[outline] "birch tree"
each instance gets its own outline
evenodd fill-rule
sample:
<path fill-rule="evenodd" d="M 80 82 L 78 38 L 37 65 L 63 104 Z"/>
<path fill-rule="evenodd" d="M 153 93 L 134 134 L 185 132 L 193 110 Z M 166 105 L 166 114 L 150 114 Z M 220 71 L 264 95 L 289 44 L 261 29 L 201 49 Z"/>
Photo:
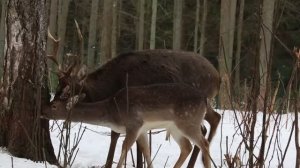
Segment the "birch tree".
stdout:
<path fill-rule="evenodd" d="M 103 2 L 103 6 L 102 25 L 101 36 L 100 53 L 101 51 L 100 60 L 100 64 L 104 64 L 112 58 L 112 48 L 111 44 L 112 34 L 113 13 L 113 7 L 114 1 L 112 0 L 104 0 Z"/>
<path fill-rule="evenodd" d="M 138 16 L 137 33 L 137 39 L 136 37 L 137 45 L 137 49 L 139 50 L 143 50 L 144 46 L 143 47 L 144 43 L 144 27 L 145 11 L 145 0 L 139 0 L 138 3 L 139 4 L 138 7 Z"/>
<path fill-rule="evenodd" d="M 67 19 L 68 15 L 69 7 L 70 0 L 58 0 L 58 31 L 57 29 L 58 38 L 60 39 L 59 44 L 58 50 L 57 53 L 58 57 L 58 61 L 61 63 L 63 60 L 64 51 L 66 31 L 67 27 Z"/>
<path fill-rule="evenodd" d="M 202 15 L 201 28 L 201 32 L 200 30 L 201 34 L 200 41 L 199 50 L 200 50 L 199 54 L 203 56 L 204 54 L 204 46 L 206 39 L 206 23 L 207 17 L 208 7 L 207 0 L 203 0 L 203 11 Z"/>
<path fill-rule="evenodd" d="M 265 99 L 266 93 L 267 83 L 268 77 L 267 72 L 268 74 L 268 69 L 270 65 L 269 63 L 270 59 L 271 47 L 272 38 L 273 22 L 274 8 L 275 4 L 275 0 L 264 0 L 263 2 L 262 15 L 262 23 L 260 31 L 260 34 L 261 40 L 259 53 L 260 57 L 260 64 L 259 69 L 260 79 L 260 96 L 261 98 L 258 103 L 259 103 L 259 108 L 262 108 L 264 99 Z"/>
<path fill-rule="evenodd" d="M 199 17 L 200 13 L 200 0 L 196 0 L 196 7 L 195 16 L 195 20 L 194 35 L 194 51 L 195 53 L 198 52 L 198 38 L 199 26 L 199 22 L 200 18 L 199 20 L 200 15 Z"/>
<path fill-rule="evenodd" d="M 99 0 L 92 0 L 91 9 L 89 24 L 89 31 L 88 46 L 88 50 L 87 65 L 89 68 L 93 68 L 94 67 L 95 59 L 96 40 L 97 20 L 98 13 L 99 7 Z"/>
<path fill-rule="evenodd" d="M 221 1 L 220 24 L 220 35 L 219 52 L 219 56 L 218 60 L 219 64 L 219 69 L 222 80 L 219 93 L 220 97 L 220 100 L 221 108 L 229 109 L 229 100 L 231 89 L 230 78 L 232 63 L 233 48 L 235 24 L 235 22 L 236 0 L 223 0 Z"/>
<path fill-rule="evenodd" d="M 112 53 L 111 57 L 116 57 L 117 55 L 117 42 L 119 35 L 119 33 L 118 33 L 120 24 L 119 19 L 119 9 L 121 2 L 121 1 L 116 0 L 112 0 L 114 1 L 113 4 L 113 16 L 112 31 L 112 35 L 111 39 L 112 37 L 111 43 L 112 49 Z"/>
<path fill-rule="evenodd" d="M 182 31 L 182 21 L 183 3 L 184 3 L 183 0 L 174 0 L 173 20 L 173 49 L 177 50 L 181 49 Z"/>
<path fill-rule="evenodd" d="M 237 26 L 237 44 L 235 58 L 235 81 L 234 85 L 235 85 L 236 94 L 238 95 L 240 94 L 239 89 L 240 91 L 240 59 L 241 55 L 242 37 L 243 26 L 244 10 L 244 0 L 239 0 L 239 12 Z"/>
<path fill-rule="evenodd" d="M 156 26 L 157 10 L 157 0 L 152 0 L 152 8 L 151 21 L 150 36 L 150 49 L 155 49 L 155 44 L 156 30 Z"/>

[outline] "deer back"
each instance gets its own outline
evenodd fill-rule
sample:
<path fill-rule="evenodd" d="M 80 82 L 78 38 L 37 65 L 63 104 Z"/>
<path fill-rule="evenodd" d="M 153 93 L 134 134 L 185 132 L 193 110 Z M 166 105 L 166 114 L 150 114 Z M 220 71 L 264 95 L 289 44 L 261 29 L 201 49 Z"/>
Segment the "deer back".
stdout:
<path fill-rule="evenodd" d="M 142 51 L 138 51 L 119 55 L 119 56 L 113 59 L 97 70 L 87 75 L 83 87 L 76 90 L 82 90 L 82 92 L 86 93 L 86 97 L 85 101 L 93 101 L 102 100 L 112 95 L 121 89 L 127 86 L 136 86 L 153 84 L 158 83 L 163 83 L 182 82 L 200 90 L 203 94 L 203 96 L 210 98 L 214 97 L 217 93 L 219 89 L 220 79 L 218 72 L 210 62 L 205 58 L 195 53 L 189 52 L 166 50 L 146 50 Z"/>

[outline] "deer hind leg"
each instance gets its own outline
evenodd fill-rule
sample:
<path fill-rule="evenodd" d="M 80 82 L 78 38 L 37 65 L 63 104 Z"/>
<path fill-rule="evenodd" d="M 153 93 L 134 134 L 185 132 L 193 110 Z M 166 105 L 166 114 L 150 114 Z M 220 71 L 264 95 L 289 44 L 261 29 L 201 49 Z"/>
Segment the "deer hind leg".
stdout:
<path fill-rule="evenodd" d="M 145 157 L 147 164 L 148 168 L 153 168 L 152 162 L 151 159 L 149 146 L 147 137 L 147 133 L 143 133 L 138 137 L 137 141 L 141 150 L 141 151 Z"/>
<path fill-rule="evenodd" d="M 214 111 L 210 105 L 208 105 L 207 108 L 207 112 L 205 116 L 205 120 L 209 123 L 211 129 L 210 130 L 208 138 L 208 139 L 209 144 L 212 140 L 215 134 L 221 118 L 221 115 L 215 111 Z M 189 168 L 193 168 L 195 164 L 196 160 L 200 150 L 199 148 L 195 146 L 191 157 L 187 167 Z M 203 135 L 205 135 L 207 132 L 206 128 L 203 125 L 201 129 Z"/>
<path fill-rule="evenodd" d="M 120 134 L 113 131 L 111 131 L 111 140 L 110 144 L 109 151 L 106 162 L 105 167 L 106 168 L 110 168 L 112 167 L 114 155 L 117 142 L 118 138 L 119 138 Z"/>
<path fill-rule="evenodd" d="M 128 129 L 127 127 L 126 131 L 126 135 L 125 138 L 123 142 L 121 155 L 118 163 L 117 168 L 121 168 L 126 158 L 126 156 L 128 152 L 128 151 L 137 139 L 138 135 L 138 129 Z"/>
<path fill-rule="evenodd" d="M 208 140 L 210 142 L 211 142 L 216 132 L 218 126 L 221 119 L 221 115 L 215 111 L 213 109 L 209 104 L 207 107 L 207 112 L 205 116 L 205 119 L 209 124 L 211 128 L 209 133 Z"/>
<path fill-rule="evenodd" d="M 209 143 L 202 134 L 200 126 L 196 124 L 191 124 L 187 126 L 186 123 L 184 124 L 178 124 L 177 126 L 188 139 L 190 140 L 202 150 L 203 156 L 202 160 L 205 168 L 211 168 L 210 159 L 209 147 Z"/>
<path fill-rule="evenodd" d="M 172 136 L 177 143 L 180 147 L 181 152 L 179 157 L 175 165 L 174 164 L 174 168 L 180 168 L 188 156 L 192 149 L 192 146 L 189 140 L 183 136 L 179 133 L 180 134 L 173 132 L 171 132 Z"/>
<path fill-rule="evenodd" d="M 192 154 L 188 163 L 187 168 L 194 168 L 194 166 L 196 162 L 198 155 L 200 151 L 200 150 L 195 144 L 194 146 L 194 150 L 193 148 Z M 206 135 L 207 131 L 206 127 L 203 125 L 201 127 L 202 134 L 205 135 Z"/>

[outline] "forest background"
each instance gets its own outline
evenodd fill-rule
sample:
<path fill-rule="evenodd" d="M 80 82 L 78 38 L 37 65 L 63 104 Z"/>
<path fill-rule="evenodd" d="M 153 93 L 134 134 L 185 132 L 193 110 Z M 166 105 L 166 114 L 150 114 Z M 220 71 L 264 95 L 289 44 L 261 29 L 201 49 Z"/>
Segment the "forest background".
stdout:
<path fill-rule="evenodd" d="M 292 71 L 293 59 L 288 50 L 299 45 L 300 41 L 299 7 L 300 3 L 296 0 L 247 0 L 214 0 L 210 1 L 204 0 L 176 0 L 172 1 L 164 0 L 127 0 L 89 0 L 51 0 L 48 5 L 49 11 L 49 29 L 52 35 L 59 40 L 58 49 L 53 51 L 55 44 L 51 38 L 47 40 L 47 54 L 52 55 L 56 51 L 60 64 L 70 54 L 82 57 L 82 63 L 86 64 L 91 71 L 103 64 L 120 53 L 128 52 L 134 50 L 151 49 L 156 48 L 177 49 L 197 52 L 209 59 L 219 70 L 224 79 L 230 85 L 232 94 L 239 97 L 241 90 L 250 87 L 254 72 L 257 68 L 255 62 L 256 56 L 260 56 L 260 75 L 262 79 L 266 77 L 267 66 L 271 68 L 271 83 L 275 86 L 280 79 L 279 96 L 283 95 Z M 0 50 L 4 49 L 5 30 L 4 32 L 6 5 L 2 5 L 8 0 L 1 0 L 1 17 Z M 78 35 L 74 20 L 77 21 L 82 34 L 82 41 Z M 1 52 L 1 64 L 3 64 L 3 52 Z"/>
<path fill-rule="evenodd" d="M 27 125 L 19 125 L 16 119 L 24 120 L 26 113 L 32 115 L 31 111 L 40 112 L 40 106 L 33 109 L 33 105 L 40 104 L 39 99 L 35 96 L 49 91 L 39 84 L 44 83 L 45 63 L 44 65 L 45 55 L 56 56 L 59 64 L 68 64 L 69 59 L 80 58 L 82 64 L 86 64 L 89 72 L 99 67 L 120 53 L 138 50 L 160 48 L 197 52 L 209 59 L 219 71 L 222 78 L 221 87 L 217 102 L 217 107 L 223 109 L 234 109 L 256 113 L 258 109 L 265 113 L 295 111 L 296 116 L 299 103 L 299 86 L 297 82 L 299 68 L 298 63 L 300 55 L 294 47 L 300 46 L 300 9 L 300 2 L 296 0 L 176 0 L 89 0 L 71 0 L 31 1 L 1 0 L 0 51 L 0 65 L 4 65 L 0 72 L 3 77 L 1 89 L 0 146 L 8 146 L 12 154 L 39 160 L 43 156 L 37 147 L 30 153 L 20 150 L 26 143 L 31 144 L 32 142 L 18 142 L 13 140 L 31 135 L 33 129 Z M 49 75 L 50 90 L 54 92 L 57 80 L 53 72 L 58 68 L 48 61 Z M 28 132 L 15 131 L 9 132 L 7 127 L 18 130 L 9 123 L 16 123 L 22 131 L 24 126 Z M 23 90 L 29 98 L 34 97 L 37 99 L 26 99 L 18 97 Z M 46 37 L 47 27 L 53 37 L 44 41 L 43 37 Z M 22 38 L 19 46 L 8 40 Z M 27 45 L 32 37 L 37 37 L 34 45 Z M 249 123 L 254 127 L 256 122 L 255 117 Z M 298 143 L 298 165 L 300 164 L 300 152 Z M 20 19 L 21 27 L 13 27 Z M 43 45 L 47 45 L 47 51 L 43 55 Z M 41 121 L 43 130 L 49 127 Z M 38 135 L 33 143 L 41 141 Z M 295 122 L 296 133 L 298 128 L 297 122 Z M 20 108 L 14 105 L 20 103 Z M 33 124 L 39 125 L 39 120 Z M 48 145 L 47 150 L 50 154 L 50 149 Z M 263 124 L 262 134 L 265 129 Z M 17 53 L 14 49 L 20 49 Z M 19 75 L 25 72 L 25 76 Z M 16 143 L 21 143 L 19 147 Z"/>

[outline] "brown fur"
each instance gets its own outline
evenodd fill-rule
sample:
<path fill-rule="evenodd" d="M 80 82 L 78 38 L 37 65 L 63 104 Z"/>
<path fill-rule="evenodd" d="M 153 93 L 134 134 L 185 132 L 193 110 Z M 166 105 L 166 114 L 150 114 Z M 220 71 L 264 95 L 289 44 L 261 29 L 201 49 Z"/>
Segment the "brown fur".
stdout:
<path fill-rule="evenodd" d="M 218 72 L 210 62 L 205 58 L 195 53 L 189 52 L 166 50 L 145 50 L 143 51 L 139 51 L 123 54 L 113 59 L 97 70 L 87 75 L 83 86 L 79 86 L 79 80 L 77 80 L 75 89 L 77 94 L 81 89 L 86 95 L 85 102 L 92 102 L 102 100 L 114 94 L 118 91 L 126 86 L 136 86 L 163 83 L 182 82 L 195 88 L 202 93 L 204 97 L 213 98 L 218 93 L 220 82 L 220 78 Z M 213 126 L 209 135 L 209 140 L 212 139 L 220 119 L 220 115 L 211 109 L 210 107 L 205 118 L 211 126 Z M 120 135 L 112 133 L 113 136 L 109 154 L 107 161 L 107 167 L 111 167 L 116 139 Z M 70 81 L 67 82 L 63 81 L 60 82 L 60 90 L 57 91 L 55 99 L 59 99 L 62 94 L 62 90 Z"/>
<path fill-rule="evenodd" d="M 126 154 L 134 142 L 138 141 L 145 156 L 147 161 L 148 167 L 152 167 L 151 163 L 151 159 L 146 136 L 147 130 L 154 128 L 165 128 L 169 130 L 173 137 L 180 147 L 181 153 L 179 158 L 174 167 L 180 168 L 190 152 L 192 148 L 189 140 L 196 144 L 203 151 L 203 163 L 206 168 L 210 168 L 210 157 L 208 143 L 201 132 L 201 124 L 205 116 L 207 103 L 207 98 L 203 97 L 203 93 L 183 83 L 175 83 L 171 84 L 158 84 L 143 86 L 131 87 L 122 89 L 113 96 L 102 101 L 91 103 L 76 103 L 71 110 L 71 115 L 68 114 L 67 106 L 67 102 L 57 100 L 52 102 L 52 109 L 46 110 L 44 114 L 46 118 L 53 119 L 60 119 L 95 124 L 109 127 L 115 131 L 121 133 L 127 133 L 123 143 L 122 152 L 117 168 L 120 168 L 124 161 Z M 154 123 L 151 127 L 146 126 L 149 123 Z"/>

